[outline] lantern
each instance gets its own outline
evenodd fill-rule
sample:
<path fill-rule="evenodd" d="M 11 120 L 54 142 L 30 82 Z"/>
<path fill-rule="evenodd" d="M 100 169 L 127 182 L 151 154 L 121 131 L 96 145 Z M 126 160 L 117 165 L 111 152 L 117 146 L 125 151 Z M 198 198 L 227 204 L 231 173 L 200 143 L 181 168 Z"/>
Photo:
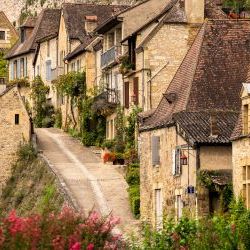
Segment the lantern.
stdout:
<path fill-rule="evenodd" d="M 182 154 L 180 158 L 181 165 L 188 165 L 188 159 L 186 155 L 184 154 Z"/>

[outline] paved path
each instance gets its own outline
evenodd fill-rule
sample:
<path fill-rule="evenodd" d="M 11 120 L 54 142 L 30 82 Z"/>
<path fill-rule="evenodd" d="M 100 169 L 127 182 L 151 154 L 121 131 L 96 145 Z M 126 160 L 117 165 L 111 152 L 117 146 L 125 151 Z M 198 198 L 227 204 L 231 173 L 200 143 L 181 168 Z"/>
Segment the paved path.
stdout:
<path fill-rule="evenodd" d="M 98 157 L 89 149 L 83 146 L 75 139 L 58 129 L 50 128 L 52 129 L 37 129 L 36 131 L 38 138 L 38 147 L 60 175 L 63 179 L 74 198 L 86 216 L 93 209 L 98 211 L 104 216 L 112 213 L 121 219 L 121 223 L 119 227 L 122 232 L 128 232 L 137 228 L 138 222 L 133 217 L 129 205 L 127 189 L 127 184 L 122 175 L 116 170 L 114 166 L 104 165 Z"/>

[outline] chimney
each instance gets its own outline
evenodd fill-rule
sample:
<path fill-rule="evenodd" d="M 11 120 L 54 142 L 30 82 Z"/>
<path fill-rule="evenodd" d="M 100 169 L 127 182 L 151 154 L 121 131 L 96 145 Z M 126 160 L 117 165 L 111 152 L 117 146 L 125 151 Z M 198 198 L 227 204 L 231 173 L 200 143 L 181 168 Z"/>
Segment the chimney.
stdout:
<path fill-rule="evenodd" d="M 90 33 L 94 31 L 97 26 L 97 22 L 98 20 L 97 16 L 93 15 L 91 16 L 85 16 L 85 29 L 87 33 Z"/>
<path fill-rule="evenodd" d="M 205 14 L 205 0 L 181 0 L 182 4 L 181 2 L 182 6 L 184 1 L 185 10 L 187 18 L 188 23 L 202 23 L 204 22 Z"/>
<path fill-rule="evenodd" d="M 216 138 L 219 136 L 219 131 L 217 117 L 216 113 L 211 113 L 210 118 L 210 132 L 211 132 L 210 136 Z"/>

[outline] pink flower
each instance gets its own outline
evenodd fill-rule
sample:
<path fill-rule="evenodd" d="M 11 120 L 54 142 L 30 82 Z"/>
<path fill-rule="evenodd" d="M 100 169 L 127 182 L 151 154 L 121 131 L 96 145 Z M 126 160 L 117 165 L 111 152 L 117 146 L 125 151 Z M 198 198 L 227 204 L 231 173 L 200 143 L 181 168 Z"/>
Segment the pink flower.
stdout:
<path fill-rule="evenodd" d="M 91 243 L 87 246 L 87 250 L 94 250 L 94 245 L 95 244 Z"/>
<path fill-rule="evenodd" d="M 77 242 L 69 249 L 72 250 L 80 250 L 81 248 L 81 244 L 78 242 Z"/>

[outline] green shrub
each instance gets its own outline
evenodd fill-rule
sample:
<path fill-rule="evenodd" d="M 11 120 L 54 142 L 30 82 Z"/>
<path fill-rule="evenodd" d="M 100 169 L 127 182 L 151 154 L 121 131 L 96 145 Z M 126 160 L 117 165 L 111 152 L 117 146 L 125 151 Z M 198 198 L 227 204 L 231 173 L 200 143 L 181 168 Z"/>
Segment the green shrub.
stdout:
<path fill-rule="evenodd" d="M 140 214 L 140 186 L 138 185 L 133 185 L 128 188 L 129 196 L 130 203 L 132 212 L 135 217 L 138 218 Z"/>
<path fill-rule="evenodd" d="M 126 175 L 126 180 L 129 185 L 139 185 L 140 183 L 140 169 L 138 168 L 129 168 L 129 169 Z"/>
<path fill-rule="evenodd" d="M 55 122 L 54 126 L 57 128 L 62 128 L 62 113 L 60 109 L 59 109 L 55 111 Z"/>
<path fill-rule="evenodd" d="M 18 156 L 20 160 L 30 161 L 34 160 L 37 156 L 37 153 L 35 149 L 32 144 L 23 144 L 25 145 L 21 145 L 17 153 Z"/>
<path fill-rule="evenodd" d="M 115 140 L 105 140 L 102 144 L 102 148 L 106 148 L 110 150 L 112 150 L 113 149 L 115 144 Z"/>

